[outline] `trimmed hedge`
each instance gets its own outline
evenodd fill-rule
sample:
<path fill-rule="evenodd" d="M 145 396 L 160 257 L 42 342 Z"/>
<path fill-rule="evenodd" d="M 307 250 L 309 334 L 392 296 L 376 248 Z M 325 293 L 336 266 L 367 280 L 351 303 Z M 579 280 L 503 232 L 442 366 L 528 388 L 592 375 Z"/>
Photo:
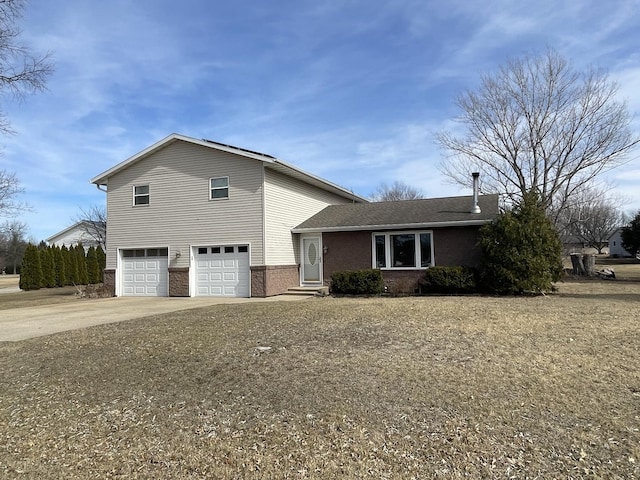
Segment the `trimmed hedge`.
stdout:
<path fill-rule="evenodd" d="M 342 271 L 334 272 L 331 277 L 331 287 L 332 293 L 340 294 L 359 295 L 378 295 L 384 293 L 384 284 L 382 275 L 380 270 L 369 269 L 354 271 Z"/>
<path fill-rule="evenodd" d="M 427 269 L 424 277 L 420 282 L 422 293 L 453 294 L 463 294 L 478 292 L 478 274 L 476 270 L 470 267 L 462 266 L 435 266 Z"/>

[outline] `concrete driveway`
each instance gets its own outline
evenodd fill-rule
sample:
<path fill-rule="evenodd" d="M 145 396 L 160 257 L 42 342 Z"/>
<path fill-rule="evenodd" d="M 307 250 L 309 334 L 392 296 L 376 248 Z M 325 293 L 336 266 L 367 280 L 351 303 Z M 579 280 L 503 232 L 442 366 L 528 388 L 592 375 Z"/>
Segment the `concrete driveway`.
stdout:
<path fill-rule="evenodd" d="M 222 304 L 269 302 L 278 301 L 298 301 L 306 297 L 281 295 L 267 298 L 219 298 L 205 297 L 183 298 L 147 297 L 118 297 L 92 300 L 82 299 L 67 303 L 7 310 L 0 310 L 0 342 L 16 341 L 103 324 L 119 322 L 153 315 Z"/>

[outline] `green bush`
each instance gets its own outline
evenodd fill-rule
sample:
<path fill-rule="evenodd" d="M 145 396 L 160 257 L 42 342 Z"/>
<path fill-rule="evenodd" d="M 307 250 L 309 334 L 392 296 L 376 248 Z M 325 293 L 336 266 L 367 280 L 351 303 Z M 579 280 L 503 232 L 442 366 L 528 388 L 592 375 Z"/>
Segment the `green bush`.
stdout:
<path fill-rule="evenodd" d="M 59 247 L 54 247 L 53 252 L 54 252 L 55 266 L 55 278 L 57 287 L 61 287 L 65 286 L 66 280 L 65 257 L 62 251 Z"/>
<path fill-rule="evenodd" d="M 477 272 L 474 268 L 463 266 L 436 266 L 428 269 L 420 283 L 422 293 L 457 294 L 473 293 L 477 291 Z"/>
<path fill-rule="evenodd" d="M 562 246 L 556 229 L 545 213 L 544 208 L 535 192 L 529 192 L 513 209 L 502 214 L 493 222 L 482 227 L 480 231 L 480 245 L 482 253 L 482 267 L 481 282 L 482 288 L 492 293 L 507 294 L 538 293 L 552 290 L 553 284 L 561 278 L 563 272 L 562 257 Z"/>
<path fill-rule="evenodd" d="M 380 270 L 370 269 L 365 270 L 351 271 L 344 271 L 334 272 L 331 277 L 331 289 L 333 293 L 339 294 L 362 295 L 378 295 L 384 292 L 384 284 L 382 275 Z"/>
<path fill-rule="evenodd" d="M 43 276 L 40 258 L 40 254 L 38 248 L 32 244 L 27 244 L 23 258 L 19 283 L 20 290 L 37 290 L 41 288 L 43 281 Z"/>
<path fill-rule="evenodd" d="M 50 247 L 46 246 L 39 246 L 39 251 L 42 274 L 41 286 L 47 288 L 51 288 L 56 286 L 55 273 L 55 260 L 53 255 L 53 251 Z"/>

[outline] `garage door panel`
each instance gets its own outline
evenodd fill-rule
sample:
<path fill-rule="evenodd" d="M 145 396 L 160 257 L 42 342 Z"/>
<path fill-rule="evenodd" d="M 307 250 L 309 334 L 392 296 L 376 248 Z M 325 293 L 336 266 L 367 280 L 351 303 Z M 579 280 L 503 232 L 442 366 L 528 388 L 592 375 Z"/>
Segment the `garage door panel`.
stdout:
<path fill-rule="evenodd" d="M 122 295 L 128 296 L 132 295 L 141 296 L 168 296 L 168 257 L 164 257 L 146 258 L 122 258 L 122 265 L 123 272 L 122 277 Z"/>
<path fill-rule="evenodd" d="M 230 247 L 223 248 L 213 247 L 201 247 L 194 249 L 197 285 L 196 289 L 197 295 L 215 296 L 250 297 L 249 284 L 249 255 L 247 247 L 241 252 L 238 246 Z"/>

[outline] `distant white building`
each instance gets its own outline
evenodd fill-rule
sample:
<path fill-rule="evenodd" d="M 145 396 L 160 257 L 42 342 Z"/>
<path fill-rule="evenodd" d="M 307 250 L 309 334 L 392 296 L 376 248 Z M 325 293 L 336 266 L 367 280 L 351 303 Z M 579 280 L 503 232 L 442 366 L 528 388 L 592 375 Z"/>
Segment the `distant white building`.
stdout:
<path fill-rule="evenodd" d="M 608 242 L 609 248 L 609 253 L 611 257 L 631 257 L 631 253 L 622 247 L 621 228 L 617 228 L 614 232 L 609 238 Z"/>
<path fill-rule="evenodd" d="M 100 237 L 105 238 L 106 225 L 84 220 L 78 222 L 71 226 L 57 233 L 46 239 L 46 242 L 51 246 L 56 246 L 60 247 L 64 246 L 69 247 L 74 246 L 81 242 L 84 247 L 86 251 L 92 246 L 96 247 L 99 245 L 105 250 L 105 245 L 95 239 L 96 235 L 92 235 L 88 232 L 102 232 Z"/>

